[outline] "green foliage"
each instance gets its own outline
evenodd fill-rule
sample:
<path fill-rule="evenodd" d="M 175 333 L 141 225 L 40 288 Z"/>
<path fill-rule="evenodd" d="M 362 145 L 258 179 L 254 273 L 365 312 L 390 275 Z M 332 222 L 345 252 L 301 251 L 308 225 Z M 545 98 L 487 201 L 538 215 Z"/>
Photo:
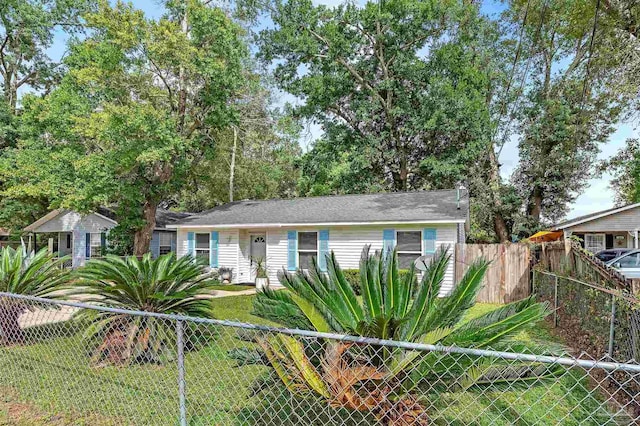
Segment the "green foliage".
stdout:
<path fill-rule="evenodd" d="M 27 254 L 23 248 L 16 249 L 5 247 L 0 250 L 0 292 L 6 292 L 41 297 L 48 296 L 70 281 L 69 271 L 60 267 L 69 257 L 56 258 L 44 248 L 34 254 Z"/>
<path fill-rule="evenodd" d="M 630 204 L 640 202 L 640 141 L 637 139 L 627 139 L 625 147 L 621 148 L 615 155 L 601 163 L 599 167 L 601 172 L 609 173 L 613 175 L 611 185 L 616 194 L 616 200 L 618 204 Z"/>
<path fill-rule="evenodd" d="M 69 294 L 83 294 L 87 302 L 109 307 L 158 313 L 177 314 L 200 317 L 209 317 L 213 315 L 210 300 L 207 299 L 216 283 L 205 271 L 205 267 L 188 256 L 177 259 L 172 253 L 153 259 L 149 253 L 139 259 L 133 256 L 125 258 L 109 255 L 102 259 L 93 259 L 76 272 L 79 281 Z M 117 364 L 135 362 L 161 362 L 171 355 L 174 342 L 174 324 L 162 319 L 134 316 L 124 316 L 108 312 L 83 310 L 76 316 L 90 321 L 92 325 L 87 330 L 86 337 L 97 341 L 93 361 Z"/>
<path fill-rule="evenodd" d="M 473 39 L 483 36 L 485 21 L 476 8 L 460 2 L 368 2 L 362 7 L 348 3 L 334 7 L 316 6 L 309 0 L 276 1 L 271 16 L 276 28 L 261 31 L 258 43 L 261 58 L 275 65 L 275 77 L 278 87 L 305 100 L 295 111 L 298 116 L 319 121 L 325 130 L 324 140 L 316 144 L 306 156 L 303 168 L 305 175 L 299 189 L 303 194 L 320 194 L 336 192 L 368 192 L 384 189 L 402 190 L 435 187 L 449 187 L 464 176 L 467 169 L 484 150 L 489 130 L 489 114 L 485 104 L 487 81 L 475 65 L 479 65 Z"/>
<path fill-rule="evenodd" d="M 473 307 L 488 265 L 487 261 L 479 260 L 472 264 L 448 297 L 438 297 L 451 258 L 446 249 L 439 251 L 428 265 L 415 292 L 416 275 L 413 267 L 401 278 L 398 269 L 397 252 L 370 256 L 368 247 L 363 250 L 359 271 L 359 279 L 362 297 L 357 296 L 353 287 L 339 266 L 333 253 L 327 257 L 327 273 L 321 272 L 315 260 L 310 272 L 282 273 L 280 279 L 288 291 L 276 292 L 270 290 L 258 292 L 253 308 L 256 314 L 290 327 L 302 316 L 315 331 L 343 333 L 368 337 L 451 346 L 503 348 L 512 342 L 518 332 L 532 327 L 550 313 L 547 303 L 536 303 L 533 296 L 488 312 L 470 321 L 461 321 L 466 313 Z M 304 343 L 288 336 L 257 337 L 257 342 L 282 383 L 293 392 L 299 393 L 302 388 L 335 406 L 362 411 L 364 401 L 369 401 L 366 406 L 382 422 L 387 414 L 378 408 L 394 401 L 416 401 L 410 392 L 419 386 L 423 392 L 480 387 L 503 386 L 507 381 L 512 386 L 532 378 L 555 377 L 559 369 L 540 369 L 524 363 L 518 368 L 497 363 L 489 371 L 474 363 L 471 356 L 454 356 L 450 354 L 409 352 L 360 344 L 354 350 L 349 343 L 329 341 L 320 348 L 306 349 Z M 364 395 L 358 391 L 363 383 L 375 384 L 389 392 Z"/>
<path fill-rule="evenodd" d="M 351 284 L 354 291 L 357 295 L 361 295 L 362 293 L 360 286 L 360 273 L 358 269 L 346 269 L 341 271 L 342 272 L 346 280 Z M 405 269 L 398 270 L 399 279 L 402 280 L 408 279 L 407 275 L 411 273 L 410 271 Z"/>
<path fill-rule="evenodd" d="M 30 196 L 48 199 L 53 207 L 68 207 L 83 211 L 95 209 L 99 205 L 117 204 L 121 219 L 138 232 L 134 244 L 135 252 L 146 252 L 154 224 L 154 212 L 159 204 L 182 189 L 190 173 L 193 160 L 215 146 L 209 134 L 236 122 L 235 102 L 243 82 L 243 62 L 248 53 L 243 37 L 243 30 L 220 9 L 195 0 L 187 2 L 186 10 L 168 5 L 168 14 L 157 20 L 148 19 L 131 5 L 101 1 L 95 10 L 82 15 L 91 31 L 84 40 L 72 39 L 65 62 L 67 71 L 58 87 L 43 99 L 31 99 L 25 102 L 24 137 L 8 157 L 6 196 L 17 198 Z M 187 31 L 182 28 L 182 17 L 187 13 Z"/>

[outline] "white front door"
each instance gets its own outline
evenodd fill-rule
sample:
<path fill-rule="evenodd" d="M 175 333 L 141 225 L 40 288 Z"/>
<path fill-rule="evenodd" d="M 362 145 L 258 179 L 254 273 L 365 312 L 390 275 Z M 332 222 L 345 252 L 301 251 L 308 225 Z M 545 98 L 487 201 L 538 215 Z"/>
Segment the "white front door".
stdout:
<path fill-rule="evenodd" d="M 266 269 L 266 234 L 262 233 L 260 234 L 251 234 L 250 237 L 251 244 L 250 245 L 251 273 L 250 271 L 251 281 L 255 281 L 256 274 L 256 270 L 254 260 L 262 259 L 262 264 Z"/>

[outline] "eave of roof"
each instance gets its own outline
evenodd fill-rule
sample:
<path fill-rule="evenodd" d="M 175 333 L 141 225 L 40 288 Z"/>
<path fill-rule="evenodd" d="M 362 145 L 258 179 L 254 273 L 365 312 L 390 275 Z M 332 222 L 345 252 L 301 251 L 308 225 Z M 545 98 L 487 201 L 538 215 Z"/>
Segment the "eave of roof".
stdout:
<path fill-rule="evenodd" d="M 435 224 L 458 223 L 465 223 L 466 219 L 442 219 L 440 220 L 433 220 L 381 221 L 345 222 L 340 222 L 286 223 L 257 223 L 221 224 L 171 224 L 166 227 L 170 229 L 187 228 L 221 228 L 219 229 L 252 228 L 256 229 L 261 228 L 301 227 L 326 226 L 354 226 L 377 225 L 392 225 L 415 224 Z"/>

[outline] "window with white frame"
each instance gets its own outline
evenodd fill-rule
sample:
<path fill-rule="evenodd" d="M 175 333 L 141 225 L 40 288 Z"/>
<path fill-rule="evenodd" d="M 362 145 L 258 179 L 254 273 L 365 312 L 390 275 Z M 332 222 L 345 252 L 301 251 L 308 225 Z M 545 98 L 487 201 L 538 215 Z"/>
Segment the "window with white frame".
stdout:
<path fill-rule="evenodd" d="M 585 241 L 585 249 L 595 254 L 596 253 L 606 248 L 606 241 L 605 234 L 585 234 L 584 243 Z"/>
<path fill-rule="evenodd" d="M 103 255 L 102 250 L 102 238 L 100 233 L 91 233 L 90 236 L 90 255 L 92 258 L 96 257 L 100 257 Z"/>
<path fill-rule="evenodd" d="M 421 231 L 397 231 L 396 234 L 397 248 L 399 268 L 402 269 L 408 269 L 413 262 L 422 255 L 422 235 Z"/>
<path fill-rule="evenodd" d="M 299 262 L 298 264 L 300 269 L 310 269 L 312 264 L 311 259 L 315 256 L 317 259 L 318 251 L 318 236 L 317 232 L 298 232 L 298 250 Z"/>
<path fill-rule="evenodd" d="M 172 251 L 171 249 L 172 233 L 168 232 L 160 232 L 159 235 L 159 253 L 160 255 L 164 255 L 169 253 Z"/>
<path fill-rule="evenodd" d="M 199 233 L 195 235 L 196 241 L 195 248 L 196 252 L 195 254 L 197 258 L 202 258 L 209 262 L 210 246 L 210 235 L 207 233 Z"/>

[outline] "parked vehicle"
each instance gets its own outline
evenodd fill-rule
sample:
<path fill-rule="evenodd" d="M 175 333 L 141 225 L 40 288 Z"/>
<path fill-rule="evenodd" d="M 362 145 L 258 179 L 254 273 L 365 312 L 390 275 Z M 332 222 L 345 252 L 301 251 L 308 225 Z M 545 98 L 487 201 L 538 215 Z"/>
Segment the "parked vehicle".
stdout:
<path fill-rule="evenodd" d="M 634 249 L 606 263 L 607 265 L 616 269 L 621 273 L 627 278 L 640 278 L 640 249 Z"/>
<path fill-rule="evenodd" d="M 608 249 L 602 250 L 596 253 L 594 256 L 605 263 L 609 261 L 617 258 L 621 256 L 634 250 L 629 248 L 618 248 L 614 249 Z"/>

